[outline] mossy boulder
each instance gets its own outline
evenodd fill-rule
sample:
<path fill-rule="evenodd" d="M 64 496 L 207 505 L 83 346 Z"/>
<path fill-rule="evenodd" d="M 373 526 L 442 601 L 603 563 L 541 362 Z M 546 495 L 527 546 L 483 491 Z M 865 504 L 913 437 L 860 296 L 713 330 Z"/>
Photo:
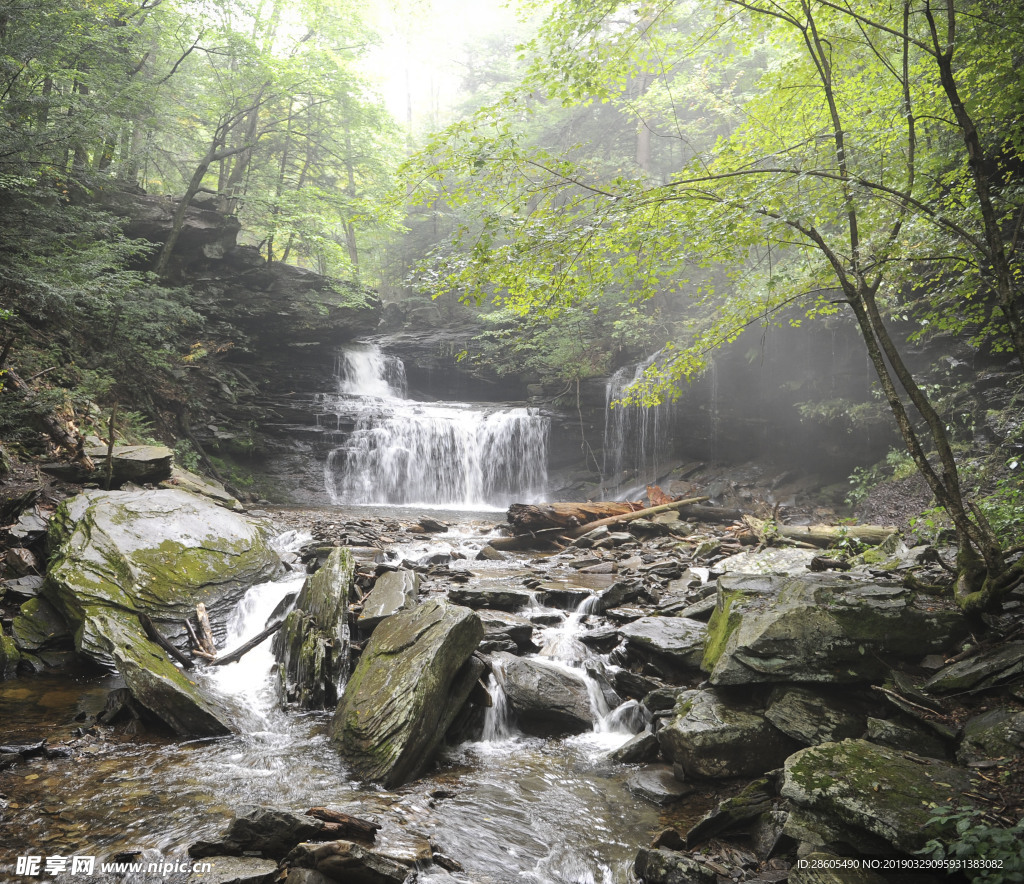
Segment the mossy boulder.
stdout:
<path fill-rule="evenodd" d="M 42 650 L 60 648 L 71 648 L 71 633 L 65 619 L 46 598 L 35 597 L 23 603 L 12 623 L 12 635 L 19 650 L 36 653 Z"/>
<path fill-rule="evenodd" d="M 1019 758 L 1024 752 L 1024 713 L 1006 709 L 995 709 L 975 716 L 968 720 L 964 727 L 963 737 L 957 756 L 961 763 L 969 763 L 977 759 L 992 758 Z"/>
<path fill-rule="evenodd" d="M 472 610 L 440 600 L 432 600 L 386 619 L 373 632 L 339 703 L 331 725 L 331 737 L 358 776 L 394 787 L 420 774 L 431 761 L 438 746 L 483 671 L 483 662 L 471 656 L 484 635 L 480 619 Z"/>
<path fill-rule="evenodd" d="M 97 626 L 97 613 L 113 611 L 148 614 L 168 639 L 184 649 L 188 642 L 183 623 L 200 601 L 206 605 L 216 637 L 223 639 L 226 617 L 250 585 L 272 578 L 281 569 L 280 557 L 269 544 L 269 532 L 264 525 L 180 490 L 89 491 L 62 502 L 51 523 L 49 545 L 54 552 L 43 593 L 74 629 L 76 651 L 106 666 L 113 663 L 108 641 Z"/>
<path fill-rule="evenodd" d="M 726 575 L 719 578 L 718 603 L 710 621 L 702 666 L 713 685 L 737 685 L 763 682 L 844 683 L 868 682 L 883 677 L 892 661 L 941 652 L 954 644 L 967 628 L 963 617 L 953 604 L 896 585 L 859 580 L 840 580 L 831 575 L 808 575 L 803 577 Z"/>
<path fill-rule="evenodd" d="M 221 705 L 206 696 L 186 674 L 174 665 L 161 648 L 147 639 L 132 616 L 118 610 L 102 609 L 93 614 L 93 625 L 102 636 L 108 653 L 136 703 L 146 711 L 151 719 L 155 719 L 182 737 L 206 737 L 227 735 L 232 732 L 232 726 L 224 715 Z"/>
<path fill-rule="evenodd" d="M 18 666 L 21 661 L 21 654 L 18 649 L 13 638 L 3 633 L 3 629 L 0 625 L 0 680 L 11 678 L 16 674 Z"/>
<path fill-rule="evenodd" d="M 293 608 L 273 642 L 282 692 L 286 700 L 305 708 L 334 707 L 341 695 L 348 672 L 349 645 L 348 602 L 353 583 L 354 559 L 347 549 L 335 547 L 323 566 L 306 580 Z"/>
<path fill-rule="evenodd" d="M 773 726 L 756 706 L 727 700 L 711 690 L 690 690 L 679 693 L 672 717 L 657 733 L 662 753 L 667 759 L 678 764 L 689 777 L 724 778 L 759 775 L 780 765 L 797 744 Z"/>
<path fill-rule="evenodd" d="M 878 856 L 891 856 L 895 853 L 914 853 L 929 839 L 927 826 L 936 806 L 955 801 L 977 785 L 971 772 L 936 759 L 925 758 L 855 739 L 838 742 L 826 743 L 799 751 L 786 760 L 781 794 L 794 804 L 785 829 L 793 838 L 816 846 Z"/>

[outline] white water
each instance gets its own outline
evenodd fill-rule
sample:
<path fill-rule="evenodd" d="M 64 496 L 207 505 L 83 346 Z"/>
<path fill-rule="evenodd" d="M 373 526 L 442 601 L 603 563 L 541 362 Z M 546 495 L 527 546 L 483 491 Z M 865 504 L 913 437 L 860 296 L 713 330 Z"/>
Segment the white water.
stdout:
<path fill-rule="evenodd" d="M 325 466 L 325 487 L 334 504 L 418 505 L 475 509 L 503 509 L 513 501 L 528 502 L 543 498 L 547 477 L 547 447 L 548 421 L 533 409 L 492 407 L 458 402 L 428 403 L 408 399 L 404 367 L 400 360 L 383 355 L 375 346 L 363 345 L 346 349 L 337 360 L 337 396 L 321 399 L 321 407 L 339 422 L 342 415 L 354 419 L 354 429 L 328 456 Z"/>
<path fill-rule="evenodd" d="M 592 652 L 578 637 L 585 632 L 584 618 L 593 611 L 595 596 L 584 599 L 577 608 L 559 625 L 542 630 L 543 645 L 534 659 L 581 681 L 586 687 L 594 721 L 593 733 L 577 736 L 574 740 L 602 753 L 615 749 L 641 730 L 647 723 L 640 705 L 631 700 L 615 708 L 610 708 L 598 682 L 587 672 L 587 662 L 601 662 L 602 658 Z M 504 689 L 504 670 L 497 662 L 486 686 L 492 697 L 492 706 L 485 711 L 482 741 L 486 743 L 519 739 L 521 735 L 514 722 L 514 715 L 507 701 Z"/>
<path fill-rule="evenodd" d="M 608 498 L 630 499 L 643 492 L 645 486 L 658 480 L 665 459 L 672 415 L 672 405 L 667 403 L 655 406 L 647 406 L 615 404 L 625 395 L 628 388 L 642 379 L 646 370 L 655 362 L 658 353 L 633 366 L 625 366 L 616 371 L 607 381 L 602 474 Z"/>

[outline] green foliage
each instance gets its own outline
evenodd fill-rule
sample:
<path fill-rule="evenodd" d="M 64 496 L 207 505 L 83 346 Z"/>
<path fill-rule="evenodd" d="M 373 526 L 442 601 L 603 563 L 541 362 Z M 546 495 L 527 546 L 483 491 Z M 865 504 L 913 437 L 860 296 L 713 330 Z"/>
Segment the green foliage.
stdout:
<path fill-rule="evenodd" d="M 849 479 L 851 488 L 846 497 L 846 504 L 856 507 L 865 500 L 873 488 L 884 481 L 904 479 L 916 474 L 916 466 L 906 449 L 890 449 L 883 461 L 866 468 L 855 468 Z"/>
<path fill-rule="evenodd" d="M 998 536 L 1005 539 L 1008 546 L 1019 546 L 1024 543 L 1024 484 L 1021 479 L 1021 461 L 1015 457 L 1006 462 L 1006 474 L 995 481 L 992 493 L 979 497 L 977 503 Z"/>
<path fill-rule="evenodd" d="M 177 441 L 174 447 L 174 461 L 181 467 L 186 470 L 195 473 L 200 471 L 201 463 L 198 453 L 192 443 L 186 439 L 182 439 Z"/>
<path fill-rule="evenodd" d="M 929 859 L 948 862 L 947 874 L 964 874 L 969 880 L 986 884 L 1007 884 L 1019 881 L 1024 877 L 1024 818 L 1011 827 L 993 826 L 985 812 L 976 807 L 957 808 L 942 806 L 936 808 L 927 825 L 931 838 L 917 854 Z"/>

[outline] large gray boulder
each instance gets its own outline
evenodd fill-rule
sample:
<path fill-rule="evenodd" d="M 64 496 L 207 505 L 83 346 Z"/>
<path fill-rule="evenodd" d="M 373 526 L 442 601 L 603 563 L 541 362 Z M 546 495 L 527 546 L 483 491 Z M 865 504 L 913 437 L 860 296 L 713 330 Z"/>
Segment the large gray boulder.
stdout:
<path fill-rule="evenodd" d="M 506 653 L 493 654 L 494 666 L 499 671 L 508 703 L 515 714 L 517 723 L 524 731 L 545 736 L 580 733 L 591 730 L 594 723 L 588 688 L 582 677 L 553 663 L 533 658 L 522 658 Z"/>
<path fill-rule="evenodd" d="M 278 664 L 279 685 L 285 700 L 306 708 L 334 707 L 337 703 L 348 674 L 349 648 L 348 598 L 353 584 L 354 560 L 348 549 L 337 547 L 332 550 L 323 566 L 306 580 L 280 631 L 274 637 L 273 648 Z"/>
<path fill-rule="evenodd" d="M 779 766 L 796 747 L 794 742 L 774 727 L 756 707 L 727 701 L 711 690 L 690 690 L 679 693 L 673 716 L 657 733 L 662 752 L 665 758 L 680 765 L 688 777 L 723 778 L 758 775 Z"/>
<path fill-rule="evenodd" d="M 708 627 L 708 637 L 702 665 L 713 685 L 738 685 L 762 682 L 847 683 L 866 682 L 883 677 L 893 659 L 914 659 L 949 648 L 966 629 L 962 615 L 951 603 L 898 586 L 865 581 L 841 580 L 829 575 L 785 577 L 724 574 L 718 581 L 718 602 Z"/>
<path fill-rule="evenodd" d="M 268 527 L 180 490 L 87 491 L 62 503 L 53 518 L 48 543 L 54 552 L 43 593 L 65 617 L 74 631 L 76 651 L 106 666 L 113 663 L 110 642 L 96 627 L 97 612 L 147 613 L 167 638 L 181 648 L 187 647 L 187 634 L 182 623 L 200 601 L 206 606 L 216 638 L 223 639 L 227 616 L 250 586 L 275 576 L 282 566 L 278 555 L 270 545 Z"/>
<path fill-rule="evenodd" d="M 700 667 L 707 635 L 707 625 L 700 621 L 683 617 L 665 617 L 651 616 L 640 618 L 620 628 L 619 633 L 625 639 L 627 652 L 642 659 L 658 672 L 670 677 L 675 670 L 696 670 Z"/>
<path fill-rule="evenodd" d="M 483 671 L 483 663 L 472 656 L 484 633 L 478 616 L 470 609 L 433 599 L 387 619 L 375 629 L 337 707 L 331 726 L 331 736 L 357 775 L 393 787 L 419 775 L 431 761 L 437 747 Z"/>
<path fill-rule="evenodd" d="M 119 671 L 138 704 L 181 736 L 212 736 L 231 731 L 220 706 L 207 698 L 144 633 L 140 619 L 143 614 L 171 641 L 184 648 L 186 640 L 183 622 L 201 601 L 207 608 L 216 634 L 223 637 L 225 618 L 249 586 L 275 575 L 281 564 L 263 526 L 186 492 L 168 491 L 89 491 L 63 502 L 52 520 L 49 542 L 54 553 L 42 594 L 72 627 L 76 652 Z"/>
<path fill-rule="evenodd" d="M 934 808 L 962 798 L 977 785 L 971 772 L 942 761 L 901 752 L 860 740 L 847 740 L 803 749 L 786 760 L 781 794 L 794 804 L 786 825 L 787 834 L 810 845 L 885 857 L 919 850 L 928 839 L 928 821 L 934 814 Z"/>
<path fill-rule="evenodd" d="M 395 571 L 385 571 L 377 578 L 373 587 L 364 600 L 363 609 L 358 619 L 358 625 L 363 634 L 368 634 L 383 620 L 401 611 L 413 608 L 417 603 L 417 595 L 420 583 L 420 576 L 414 571 L 404 569 Z"/>

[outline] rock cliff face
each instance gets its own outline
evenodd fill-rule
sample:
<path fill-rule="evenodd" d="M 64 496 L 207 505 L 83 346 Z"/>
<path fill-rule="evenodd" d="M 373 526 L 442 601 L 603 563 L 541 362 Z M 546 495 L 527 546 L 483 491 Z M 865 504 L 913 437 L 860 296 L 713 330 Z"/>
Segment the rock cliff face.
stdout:
<path fill-rule="evenodd" d="M 320 451 L 323 428 L 317 426 L 314 401 L 317 394 L 333 390 L 333 356 L 339 344 L 374 332 L 381 317 L 381 303 L 375 291 L 291 265 L 267 262 L 256 247 L 237 243 L 240 227 L 237 217 L 217 211 L 211 196 L 200 194 L 189 207 L 168 268 L 168 283 L 192 287 L 194 308 L 205 317 L 201 346 L 216 353 L 216 365 L 193 365 L 181 369 L 183 385 L 194 390 L 194 401 L 178 412 L 191 411 L 190 433 L 209 453 L 242 461 L 252 472 L 266 475 L 282 490 L 276 497 L 305 502 L 325 502 Z M 177 202 L 174 198 L 113 190 L 101 195 L 106 209 L 126 219 L 125 236 L 151 241 L 158 247 L 147 259 L 152 265 L 171 232 Z M 269 486 L 257 491 L 273 492 Z"/>

